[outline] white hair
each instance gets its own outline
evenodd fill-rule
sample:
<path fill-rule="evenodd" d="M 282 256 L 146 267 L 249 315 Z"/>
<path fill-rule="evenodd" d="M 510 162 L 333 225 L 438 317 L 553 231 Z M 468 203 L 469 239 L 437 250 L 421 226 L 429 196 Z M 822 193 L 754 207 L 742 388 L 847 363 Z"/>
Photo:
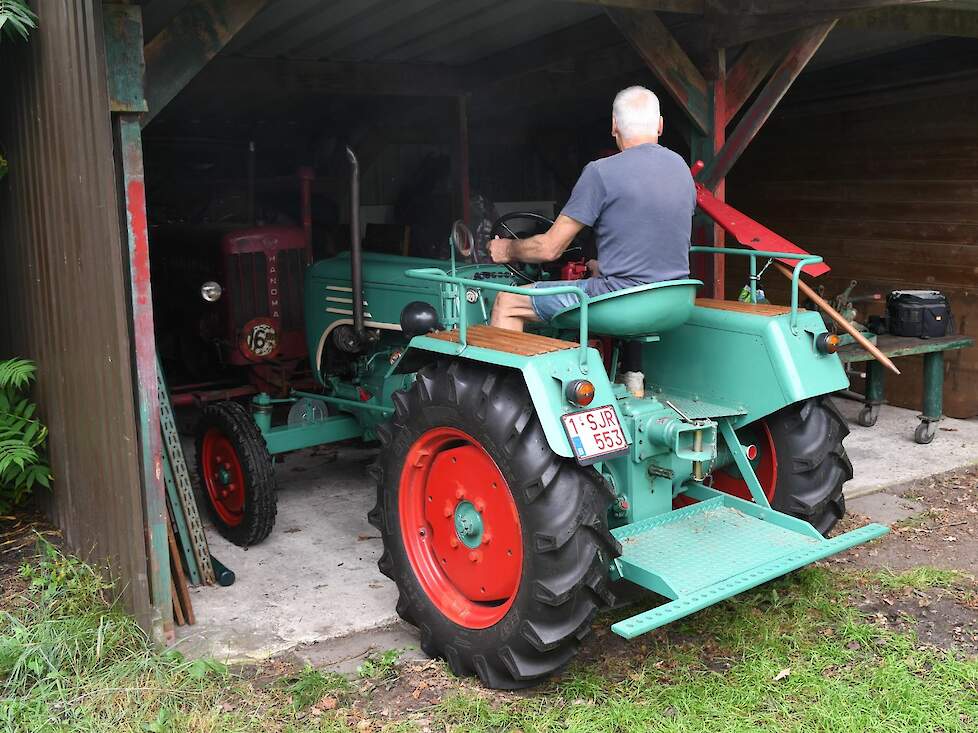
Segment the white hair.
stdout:
<path fill-rule="evenodd" d="M 619 134 L 625 139 L 657 136 L 659 132 L 660 109 L 658 97 L 650 90 L 642 86 L 632 86 L 620 91 L 616 96 L 613 103 L 613 115 Z"/>

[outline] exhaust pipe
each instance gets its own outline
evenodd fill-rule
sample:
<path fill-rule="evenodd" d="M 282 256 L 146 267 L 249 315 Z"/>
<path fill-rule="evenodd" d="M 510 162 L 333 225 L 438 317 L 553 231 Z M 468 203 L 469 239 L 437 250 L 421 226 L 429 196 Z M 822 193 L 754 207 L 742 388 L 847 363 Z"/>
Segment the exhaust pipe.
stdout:
<path fill-rule="evenodd" d="M 357 157 L 351 147 L 347 146 L 346 153 L 351 165 L 350 200 L 351 209 L 350 214 L 350 247 L 353 313 L 354 329 L 358 341 L 362 344 L 366 339 L 364 320 L 362 269 L 362 246 L 360 234 L 360 198 L 359 165 Z"/>

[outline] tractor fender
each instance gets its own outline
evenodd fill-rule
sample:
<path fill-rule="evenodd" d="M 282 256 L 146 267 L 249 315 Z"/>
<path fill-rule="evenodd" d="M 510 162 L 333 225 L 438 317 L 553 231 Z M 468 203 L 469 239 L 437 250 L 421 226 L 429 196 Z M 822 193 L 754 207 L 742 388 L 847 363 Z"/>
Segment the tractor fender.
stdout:
<path fill-rule="evenodd" d="M 633 441 L 618 406 L 614 388 L 608 377 L 599 353 L 593 348 L 587 348 L 586 361 L 582 369 L 580 348 L 571 348 L 529 356 L 525 356 L 469 345 L 463 347 L 456 343 L 419 335 L 411 341 L 399 360 L 392 367 L 388 376 L 411 373 L 432 362 L 447 358 L 463 359 L 503 369 L 520 371 L 552 452 L 560 456 L 571 458 L 574 454 L 561 419 L 563 415 L 584 409 L 569 402 L 565 395 L 566 386 L 576 379 L 586 379 L 594 385 L 596 395 L 586 409 L 611 406 L 615 411 L 629 444 Z"/>

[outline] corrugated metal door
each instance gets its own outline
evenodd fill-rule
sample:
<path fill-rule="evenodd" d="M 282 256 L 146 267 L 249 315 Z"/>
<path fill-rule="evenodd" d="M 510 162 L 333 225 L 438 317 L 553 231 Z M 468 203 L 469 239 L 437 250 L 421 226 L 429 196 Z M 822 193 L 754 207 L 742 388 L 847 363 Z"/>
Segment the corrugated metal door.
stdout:
<path fill-rule="evenodd" d="M 0 139 L 11 169 L 0 185 L 0 357 L 16 354 L 35 359 L 40 365 L 37 395 L 42 415 L 50 427 L 50 455 L 56 482 L 48 503 L 52 518 L 64 531 L 68 546 L 94 559 L 107 561 L 121 582 L 125 601 L 146 629 L 151 621 L 132 376 L 126 268 L 113 161 L 113 148 L 102 36 L 101 4 L 93 0 L 34 0 L 41 28 L 27 44 L 4 40 L 0 48 Z"/>

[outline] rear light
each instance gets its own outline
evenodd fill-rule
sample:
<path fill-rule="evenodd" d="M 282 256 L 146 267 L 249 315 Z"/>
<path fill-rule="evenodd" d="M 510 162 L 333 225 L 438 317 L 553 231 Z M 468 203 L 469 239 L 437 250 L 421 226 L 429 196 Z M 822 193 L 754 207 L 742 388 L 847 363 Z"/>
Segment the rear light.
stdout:
<path fill-rule="evenodd" d="M 579 379 L 571 382 L 566 387 L 565 394 L 568 401 L 579 406 L 587 406 L 593 401 L 595 394 L 595 389 L 593 384 L 587 380 Z"/>
<path fill-rule="evenodd" d="M 833 354 L 837 352 L 839 346 L 840 340 L 836 334 L 822 333 L 816 337 L 815 344 L 817 351 L 824 354 Z"/>

